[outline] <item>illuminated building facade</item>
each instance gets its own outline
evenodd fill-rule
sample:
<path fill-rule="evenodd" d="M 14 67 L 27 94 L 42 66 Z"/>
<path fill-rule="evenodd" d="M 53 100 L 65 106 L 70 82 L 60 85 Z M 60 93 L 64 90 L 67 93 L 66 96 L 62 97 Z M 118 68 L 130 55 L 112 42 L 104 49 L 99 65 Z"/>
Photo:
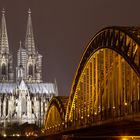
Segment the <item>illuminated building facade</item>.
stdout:
<path fill-rule="evenodd" d="M 36 124 L 40 126 L 43 124 L 43 120 L 44 114 L 46 111 L 48 103 L 52 96 L 54 96 L 58 94 L 56 83 L 43 83 L 42 78 L 42 55 L 36 50 L 35 45 L 33 30 L 31 16 L 31 12 L 29 9 L 28 14 L 27 29 L 26 33 L 25 42 L 25 48 L 23 48 L 21 42 L 19 48 L 19 49 L 17 53 L 17 57 L 16 78 L 16 82 L 14 82 L 14 77 L 13 60 L 12 56 L 9 52 L 9 47 L 7 30 L 5 16 L 5 11 L 2 12 L 2 17 L 0 33 L 0 125 L 2 129 L 3 125 L 5 127 L 9 126 L 9 124 L 17 123 L 18 124 L 22 124 L 26 122 L 28 123 L 32 123 Z"/>

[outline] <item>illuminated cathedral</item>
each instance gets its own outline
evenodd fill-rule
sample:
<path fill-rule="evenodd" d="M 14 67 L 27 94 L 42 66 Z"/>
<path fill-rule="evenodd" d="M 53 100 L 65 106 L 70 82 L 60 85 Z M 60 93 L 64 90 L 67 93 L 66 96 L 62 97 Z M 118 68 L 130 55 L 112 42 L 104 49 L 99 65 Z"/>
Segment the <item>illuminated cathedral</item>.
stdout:
<path fill-rule="evenodd" d="M 40 126 L 43 124 L 43 120 L 44 114 L 46 111 L 48 103 L 51 98 L 52 97 L 57 95 L 58 94 L 56 82 L 52 83 L 44 83 L 42 80 L 42 55 L 36 50 L 34 37 L 32 23 L 31 14 L 31 10 L 28 11 L 28 15 L 27 28 L 26 32 L 25 41 L 22 46 L 20 42 L 19 48 L 17 52 L 17 62 L 16 71 L 14 70 L 13 63 L 13 57 L 9 49 L 8 35 L 7 31 L 5 15 L 5 11 L 3 9 L 2 14 L 0 29 L 0 126 L 2 127 L 6 127 L 10 124 L 19 123 L 17 124 L 30 123 L 36 124 Z"/>

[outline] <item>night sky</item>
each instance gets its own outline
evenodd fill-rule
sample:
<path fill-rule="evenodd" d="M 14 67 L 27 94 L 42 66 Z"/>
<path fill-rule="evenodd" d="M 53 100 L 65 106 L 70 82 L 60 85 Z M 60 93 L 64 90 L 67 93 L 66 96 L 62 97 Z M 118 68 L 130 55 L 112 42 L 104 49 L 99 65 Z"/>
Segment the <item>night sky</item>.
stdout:
<path fill-rule="evenodd" d="M 24 44 L 26 30 L 27 18 L 28 15 L 27 12 L 30 7 L 32 12 L 32 17 L 33 27 L 35 39 L 35 44 L 39 51 L 39 53 L 43 55 L 43 80 L 47 82 L 53 82 L 56 77 L 59 91 L 59 95 L 69 95 L 73 79 L 78 65 L 83 52 L 87 44 L 96 32 L 103 28 L 103 27 L 115 25 L 118 26 L 140 26 L 140 0 L 0 0 L 0 8 L 2 11 L 3 7 L 6 11 L 6 17 L 8 33 L 11 54 L 12 52 L 16 60 L 16 52 L 19 47 L 19 43 L 20 39 Z"/>

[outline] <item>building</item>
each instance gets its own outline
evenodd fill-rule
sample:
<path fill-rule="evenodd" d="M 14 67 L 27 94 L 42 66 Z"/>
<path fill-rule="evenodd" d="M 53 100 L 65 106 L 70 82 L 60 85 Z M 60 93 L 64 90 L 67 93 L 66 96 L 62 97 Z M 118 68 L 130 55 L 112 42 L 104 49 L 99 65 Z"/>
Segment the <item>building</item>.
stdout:
<path fill-rule="evenodd" d="M 26 122 L 32 124 L 30 123 L 36 124 L 40 127 L 43 123 L 43 120 L 44 114 L 47 108 L 48 103 L 52 96 L 54 96 L 58 94 L 57 87 L 56 83 L 44 83 L 42 80 L 42 55 L 36 50 L 33 31 L 31 16 L 31 12 L 29 9 L 28 14 L 27 29 L 26 33 L 25 42 L 25 47 L 22 47 L 22 45 L 20 42 L 19 49 L 17 52 L 17 64 L 16 71 L 14 74 L 13 62 L 13 58 L 9 50 L 8 34 L 7 31 L 5 15 L 5 11 L 3 9 L 2 13 L 2 17 L 0 29 L 0 124 L 1 128 L 10 126 L 15 123 L 19 124 L 20 125 Z"/>

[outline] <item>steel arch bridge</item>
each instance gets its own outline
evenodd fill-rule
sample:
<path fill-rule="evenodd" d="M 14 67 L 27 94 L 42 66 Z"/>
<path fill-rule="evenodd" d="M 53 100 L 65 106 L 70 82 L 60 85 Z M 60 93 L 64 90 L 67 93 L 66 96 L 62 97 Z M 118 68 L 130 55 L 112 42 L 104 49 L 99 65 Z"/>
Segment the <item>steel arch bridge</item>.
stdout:
<path fill-rule="evenodd" d="M 63 131 L 71 129 L 77 129 L 85 127 L 88 127 L 92 125 L 101 124 L 110 120 L 118 119 L 124 117 L 130 118 L 140 112 L 140 27 L 107 27 L 98 32 L 92 39 L 85 49 L 74 78 L 70 94 L 68 101 L 64 119 L 64 127 L 58 131 Z M 46 119 L 50 116 L 46 115 Z M 48 122 L 46 120 L 46 127 Z"/>
<path fill-rule="evenodd" d="M 46 129 L 48 134 L 52 133 L 52 129 L 55 134 L 55 131 L 59 131 L 64 128 L 65 115 L 66 111 L 66 107 L 68 99 L 68 97 L 66 96 L 57 96 L 59 97 L 54 97 L 51 99 L 49 104 L 48 107 L 46 114 L 47 118 L 46 116 L 44 123 L 45 121 L 45 129 Z"/>

